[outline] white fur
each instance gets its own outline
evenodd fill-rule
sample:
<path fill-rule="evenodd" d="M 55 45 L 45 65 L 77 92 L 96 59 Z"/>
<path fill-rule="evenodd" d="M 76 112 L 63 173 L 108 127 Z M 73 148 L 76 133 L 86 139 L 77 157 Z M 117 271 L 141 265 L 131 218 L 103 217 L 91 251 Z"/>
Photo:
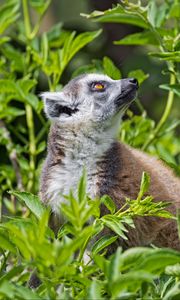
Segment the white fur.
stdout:
<path fill-rule="evenodd" d="M 94 132 L 94 135 L 90 139 L 84 135 L 79 134 L 74 141 L 71 137 L 70 132 L 68 138 L 69 142 L 66 142 L 66 147 L 65 156 L 63 160 L 61 165 L 58 165 L 53 168 L 53 172 L 48 182 L 47 198 L 51 200 L 49 203 L 52 208 L 53 212 L 59 212 L 60 203 L 65 201 L 62 195 L 68 195 L 71 188 L 75 194 L 73 195 L 77 195 L 77 186 L 80 178 L 83 172 L 83 168 L 85 167 L 87 174 L 87 191 L 90 197 L 94 198 L 96 194 L 97 168 L 97 162 L 102 158 L 103 154 L 107 151 L 114 140 L 114 138 L 116 131 L 115 127 L 110 129 L 112 130 Z M 96 141 L 98 140 L 98 146 Z"/>
<path fill-rule="evenodd" d="M 63 88 L 62 92 L 46 93 L 42 95 L 45 105 L 45 111 L 48 117 L 57 124 L 58 131 L 56 142 L 65 154 L 61 164 L 54 166 L 48 177 L 46 194 L 44 198 L 48 200 L 53 210 L 59 213 L 60 203 L 64 201 L 63 194 L 68 195 L 71 188 L 77 195 L 77 186 L 85 166 L 88 181 L 87 191 L 92 199 L 96 196 L 97 169 L 98 163 L 102 158 L 105 153 L 110 147 L 115 138 L 124 109 L 118 112 L 118 108 L 115 103 L 115 99 L 122 93 L 122 80 L 113 80 L 106 75 L 98 74 L 88 74 L 77 81 L 73 81 Z M 78 108 L 76 113 L 69 115 L 65 113 L 51 117 L 51 108 L 54 103 L 68 107 L 72 109 Z M 94 92 L 90 89 L 91 83 L 98 81 L 104 81 L 108 83 L 105 91 L 101 93 Z M 57 139 L 61 137 L 63 137 L 62 141 Z M 48 154 L 50 159 L 52 154 Z M 51 100 L 48 105 L 48 99 Z"/>

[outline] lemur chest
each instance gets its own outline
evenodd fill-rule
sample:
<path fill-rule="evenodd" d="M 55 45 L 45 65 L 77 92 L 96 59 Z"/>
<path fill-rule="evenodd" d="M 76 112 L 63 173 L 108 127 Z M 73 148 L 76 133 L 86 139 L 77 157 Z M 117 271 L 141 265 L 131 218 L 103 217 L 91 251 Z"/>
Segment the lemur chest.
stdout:
<path fill-rule="evenodd" d="M 104 154 L 108 147 L 106 146 L 97 147 L 95 144 L 93 148 L 91 144 L 91 147 L 85 147 L 81 149 L 74 148 L 73 150 L 68 152 L 63 159 L 61 164 L 54 166 L 51 172 L 50 179 L 48 180 L 47 195 L 48 200 L 49 198 L 49 203 L 54 211 L 59 211 L 60 203 L 66 201 L 62 195 L 68 195 L 71 189 L 75 195 L 77 195 L 77 189 L 79 180 L 83 173 L 83 169 L 85 169 L 87 176 L 87 192 L 91 198 L 95 197 L 97 193 L 97 185 L 99 168 L 99 164 Z"/>
<path fill-rule="evenodd" d="M 73 160 L 67 157 L 63 159 L 63 163 L 61 166 L 57 166 L 55 167 L 52 175 L 57 188 L 60 192 L 61 193 L 66 195 L 70 193 L 69 192 L 71 189 L 76 195 L 78 183 L 83 173 L 83 169 L 85 168 L 87 175 L 88 179 L 87 186 L 88 191 L 91 195 L 91 188 L 94 183 L 97 170 L 97 166 L 96 162 L 92 159 L 88 158 L 86 160 L 82 158 L 82 159 L 77 160 L 73 159 Z"/>

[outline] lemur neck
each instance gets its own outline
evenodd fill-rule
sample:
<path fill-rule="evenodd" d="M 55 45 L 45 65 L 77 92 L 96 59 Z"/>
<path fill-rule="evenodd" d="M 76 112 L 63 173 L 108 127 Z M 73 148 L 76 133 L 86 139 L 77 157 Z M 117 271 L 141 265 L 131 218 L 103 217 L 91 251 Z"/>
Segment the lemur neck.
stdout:
<path fill-rule="evenodd" d="M 109 187 L 112 182 L 111 178 L 112 178 L 115 166 L 115 161 L 110 159 L 109 157 L 113 155 L 114 143 L 114 130 L 105 130 L 101 128 L 90 130 L 77 130 L 77 128 L 65 129 L 54 123 L 51 127 L 48 146 L 48 154 L 42 171 L 41 184 L 41 193 L 43 200 L 51 205 L 53 211 L 59 213 L 60 203 L 64 201 L 63 195 L 68 195 L 71 188 L 76 196 L 78 183 L 83 171 L 84 166 L 87 174 L 87 191 L 92 199 L 100 194 L 107 192 L 102 187 L 104 180 L 107 187 L 107 180 L 104 179 L 108 177 L 110 178 L 108 185 Z M 113 161 L 113 166 L 110 162 Z"/>
<path fill-rule="evenodd" d="M 102 157 L 104 153 L 108 150 L 115 139 L 115 131 L 113 128 L 108 130 L 101 127 L 91 128 L 82 128 L 76 128 L 72 126 L 71 128 L 64 128 L 57 125 L 59 124 L 53 124 L 51 130 L 50 134 L 49 151 L 57 158 L 59 155 L 63 161 L 67 157 L 71 162 L 74 160 L 82 164 L 86 165 L 90 157 L 91 158 L 98 159 Z"/>
<path fill-rule="evenodd" d="M 96 193 L 95 187 L 96 185 L 96 177 L 98 174 L 98 168 L 106 153 L 111 147 L 114 141 L 114 135 L 112 130 L 103 130 L 102 128 L 98 128 L 91 130 L 75 130 L 75 128 L 66 129 L 64 128 L 60 128 L 57 124 L 53 124 L 50 134 L 49 141 L 49 157 L 51 157 L 52 165 L 56 167 L 56 172 L 58 172 L 58 176 L 56 176 L 56 180 L 58 181 L 60 186 L 61 192 L 65 194 L 69 193 L 70 189 L 76 190 L 78 183 L 83 171 L 84 166 L 87 172 L 88 180 L 88 185 L 87 189 L 91 197 L 94 197 Z"/>

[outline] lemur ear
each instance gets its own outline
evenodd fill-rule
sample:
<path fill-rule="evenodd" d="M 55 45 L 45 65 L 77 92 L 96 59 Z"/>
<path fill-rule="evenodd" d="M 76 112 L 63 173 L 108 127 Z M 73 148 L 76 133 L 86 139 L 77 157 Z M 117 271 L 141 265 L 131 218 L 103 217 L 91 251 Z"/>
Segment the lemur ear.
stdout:
<path fill-rule="evenodd" d="M 67 104 L 65 100 L 64 99 L 64 94 L 61 92 L 45 92 L 40 95 L 42 97 L 44 104 L 44 110 L 48 118 L 52 119 L 55 118 L 59 117 L 61 113 L 61 108 L 63 107 L 67 107 Z"/>

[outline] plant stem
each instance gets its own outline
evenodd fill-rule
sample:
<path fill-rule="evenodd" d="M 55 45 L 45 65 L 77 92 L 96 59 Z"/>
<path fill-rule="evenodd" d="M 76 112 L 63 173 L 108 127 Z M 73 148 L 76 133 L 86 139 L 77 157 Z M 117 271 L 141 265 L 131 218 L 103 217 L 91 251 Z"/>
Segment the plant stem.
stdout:
<path fill-rule="evenodd" d="M 35 166 L 35 165 L 36 147 L 34 129 L 34 124 L 32 107 L 28 104 L 26 104 L 25 107 L 26 111 L 26 115 L 27 125 L 29 133 L 29 148 L 30 160 L 29 164 L 30 166 L 29 181 L 27 187 L 28 191 L 31 191 L 33 188 L 34 184 Z"/>
<path fill-rule="evenodd" d="M 10 133 L 5 124 L 3 120 L 0 120 L 0 129 L 3 130 L 3 137 L 7 140 L 6 147 L 9 157 L 10 160 L 14 170 L 17 182 L 17 186 L 19 190 L 21 190 L 23 189 L 22 178 L 20 170 L 19 162 L 17 156 L 17 152 L 12 140 Z"/>
<path fill-rule="evenodd" d="M 40 141 L 43 136 L 44 135 L 46 135 L 44 134 L 48 132 L 48 129 L 50 125 L 49 121 L 48 123 L 47 121 L 45 125 L 43 125 L 42 129 L 41 129 L 36 137 L 36 144 Z"/>
<path fill-rule="evenodd" d="M 22 0 L 23 6 L 24 21 L 26 34 L 27 39 L 31 38 L 30 37 L 31 31 L 31 27 L 29 15 L 28 8 L 28 1 L 26 0 Z"/>
<path fill-rule="evenodd" d="M 0 222 L 2 222 L 2 192 L 0 192 Z"/>
<path fill-rule="evenodd" d="M 12 125 L 9 124 L 8 126 L 10 130 L 20 141 L 26 145 L 28 141 L 23 135 L 16 130 L 15 129 Z"/>
<path fill-rule="evenodd" d="M 148 147 L 154 140 L 157 136 L 160 130 L 167 120 L 171 110 L 173 103 L 174 97 L 174 93 L 171 89 L 168 94 L 168 97 L 165 109 L 161 118 L 159 122 L 154 130 L 153 134 L 152 134 L 143 146 L 142 149 L 145 150 L 148 148 Z M 175 72 L 171 72 L 170 75 L 170 84 L 175 84 L 176 80 L 174 73 Z"/>
<path fill-rule="evenodd" d="M 34 127 L 33 112 L 32 108 L 29 104 L 25 104 L 26 116 L 27 125 L 29 134 L 29 152 L 30 158 L 29 165 L 30 169 L 29 176 L 29 180 L 27 186 L 27 190 L 30 191 L 33 189 L 34 184 L 35 166 L 36 146 L 35 138 Z M 28 41 L 31 39 L 31 25 L 29 16 L 28 5 L 28 1 L 26 0 L 22 0 L 23 8 L 24 20 L 26 36 Z M 29 51 L 27 49 L 27 60 L 29 64 Z"/>

